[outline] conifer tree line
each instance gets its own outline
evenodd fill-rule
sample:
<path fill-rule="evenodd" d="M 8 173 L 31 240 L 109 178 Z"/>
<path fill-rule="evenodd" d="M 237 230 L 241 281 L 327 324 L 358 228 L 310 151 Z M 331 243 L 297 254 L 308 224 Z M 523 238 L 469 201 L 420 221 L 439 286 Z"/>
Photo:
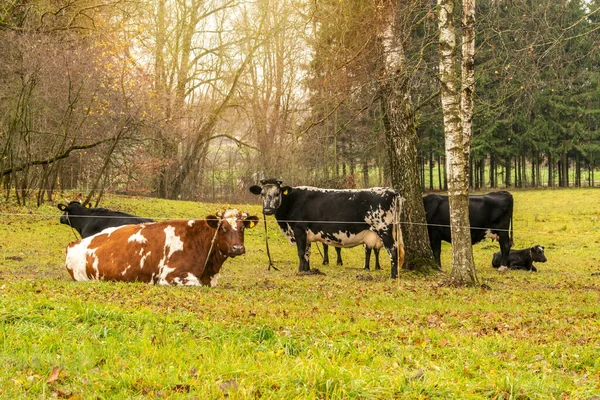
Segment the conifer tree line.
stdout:
<path fill-rule="evenodd" d="M 10 0 L 0 5 L 0 163 L 2 195 L 20 202 L 55 200 L 65 190 L 81 192 L 89 200 L 98 201 L 106 191 L 205 201 L 247 201 L 247 188 L 263 177 L 282 177 L 287 183 L 328 187 L 361 187 L 391 185 L 400 179 L 402 150 L 414 147 L 419 181 L 423 190 L 445 190 L 443 122 L 439 94 L 437 4 L 430 0 L 317 1 L 285 0 L 152 0 L 147 2 L 96 0 Z M 479 0 L 476 5 L 474 114 L 470 182 L 473 189 L 516 187 L 600 185 L 594 172 L 600 168 L 600 1 Z"/>

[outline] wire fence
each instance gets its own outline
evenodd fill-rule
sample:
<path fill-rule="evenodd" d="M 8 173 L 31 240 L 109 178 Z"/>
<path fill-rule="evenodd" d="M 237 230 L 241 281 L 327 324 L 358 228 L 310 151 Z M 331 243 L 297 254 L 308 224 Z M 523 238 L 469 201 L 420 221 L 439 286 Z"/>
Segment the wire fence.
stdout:
<path fill-rule="evenodd" d="M 115 216 L 107 215 L 103 216 L 99 215 L 77 215 L 69 214 L 69 218 L 110 219 L 128 219 L 133 217 L 153 219 L 156 222 L 174 220 L 184 220 L 207 221 L 205 218 L 167 217 L 151 217 L 129 216 Z M 274 219 L 266 219 L 266 224 L 292 223 L 323 224 L 364 225 L 369 223 L 361 221 L 325 220 L 282 220 Z M 552 232 L 524 230 L 520 229 L 512 229 L 514 234 L 543 235 L 550 235 L 581 236 L 592 234 L 600 234 L 600 225 L 597 230 L 578 232 L 558 232 L 554 230 Z M 0 216 L 5 217 L 34 217 L 47 219 L 59 218 L 65 214 L 33 213 L 20 213 L 0 212 Z M 446 224 L 436 224 L 420 223 L 405 221 L 401 221 L 397 224 L 406 226 L 410 225 L 446 228 L 450 229 L 452 225 Z M 510 232 L 511 229 L 502 229 L 491 227 L 470 227 L 460 226 L 464 229 L 468 228 L 472 230 L 491 230 L 495 232 Z M 259 220 L 263 222 L 264 218 Z"/>

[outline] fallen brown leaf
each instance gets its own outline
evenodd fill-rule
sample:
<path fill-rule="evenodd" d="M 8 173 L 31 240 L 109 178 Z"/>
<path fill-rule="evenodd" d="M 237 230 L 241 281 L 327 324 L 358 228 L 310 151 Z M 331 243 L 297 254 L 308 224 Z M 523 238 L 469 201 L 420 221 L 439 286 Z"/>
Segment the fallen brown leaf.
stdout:
<path fill-rule="evenodd" d="M 48 383 L 50 384 L 54 382 L 58 379 L 60 373 L 60 369 L 58 366 L 54 366 L 48 379 L 47 382 Z"/>

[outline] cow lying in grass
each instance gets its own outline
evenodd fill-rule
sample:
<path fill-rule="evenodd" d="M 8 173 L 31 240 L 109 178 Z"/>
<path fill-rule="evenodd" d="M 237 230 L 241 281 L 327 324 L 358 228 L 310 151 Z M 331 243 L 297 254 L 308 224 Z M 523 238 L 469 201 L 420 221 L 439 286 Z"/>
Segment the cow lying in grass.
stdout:
<path fill-rule="evenodd" d="M 84 238 L 91 236 L 107 228 L 121 226 L 131 224 L 138 224 L 148 222 L 155 222 L 151 219 L 139 217 L 124 213 L 103 208 L 91 208 L 88 203 L 85 207 L 78 201 L 71 201 L 66 205 L 61 203 L 57 205 L 58 209 L 64 213 L 60 218 L 60 223 L 68 225 L 74 229 Z"/>
<path fill-rule="evenodd" d="M 205 285 L 215 287 L 220 269 L 227 258 L 245 254 L 244 239 L 244 229 L 255 227 L 259 218 L 233 210 L 227 210 L 221 214 L 207 216 L 205 220 L 174 220 L 109 228 L 97 234 L 70 244 L 66 251 L 66 268 L 73 279 L 77 281 L 101 280 L 133 282 L 137 281 L 162 285 L 188 285 L 192 286 Z"/>
<path fill-rule="evenodd" d="M 537 272 L 537 268 L 533 264 L 533 262 L 546 262 L 547 260 L 544 253 L 544 246 L 536 245 L 528 249 L 518 250 L 510 250 L 508 258 L 508 268 L 513 269 L 519 269 Z M 499 268 L 501 263 L 501 252 L 498 252 L 493 255 L 492 264 L 493 268 Z"/>

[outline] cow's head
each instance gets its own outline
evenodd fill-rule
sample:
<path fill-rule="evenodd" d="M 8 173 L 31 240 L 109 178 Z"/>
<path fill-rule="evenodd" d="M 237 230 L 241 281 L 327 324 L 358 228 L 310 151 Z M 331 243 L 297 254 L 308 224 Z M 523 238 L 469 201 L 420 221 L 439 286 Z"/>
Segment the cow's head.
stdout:
<path fill-rule="evenodd" d="M 82 206 L 81 202 L 77 201 L 71 201 L 66 205 L 61 203 L 57 205 L 57 208 L 65 213 L 60 217 L 60 223 L 62 224 L 71 225 L 70 220 L 70 215 L 81 215 L 85 213 L 81 212 L 87 208 L 90 208 L 90 204 L 88 203 L 84 206 Z"/>
<path fill-rule="evenodd" d="M 531 257 L 533 261 L 538 262 L 546 262 L 547 260 L 544 253 L 545 248 L 544 247 L 540 245 L 535 245 L 537 246 L 533 246 L 530 250 Z"/>
<path fill-rule="evenodd" d="M 207 224 L 214 229 L 218 229 L 214 246 L 224 255 L 230 257 L 234 257 L 245 253 L 244 240 L 244 230 L 252 228 L 258 224 L 259 219 L 255 216 L 247 216 L 249 214 L 240 212 L 234 209 L 229 209 L 221 213 L 214 215 L 210 215 L 206 217 Z"/>
<path fill-rule="evenodd" d="M 273 215 L 281 205 L 282 201 L 282 196 L 286 196 L 292 188 L 288 186 L 281 187 L 282 182 L 281 180 L 273 179 L 265 179 L 260 181 L 261 186 L 255 185 L 249 188 L 249 190 L 252 194 L 261 195 L 263 202 L 263 213 L 266 215 Z"/>

